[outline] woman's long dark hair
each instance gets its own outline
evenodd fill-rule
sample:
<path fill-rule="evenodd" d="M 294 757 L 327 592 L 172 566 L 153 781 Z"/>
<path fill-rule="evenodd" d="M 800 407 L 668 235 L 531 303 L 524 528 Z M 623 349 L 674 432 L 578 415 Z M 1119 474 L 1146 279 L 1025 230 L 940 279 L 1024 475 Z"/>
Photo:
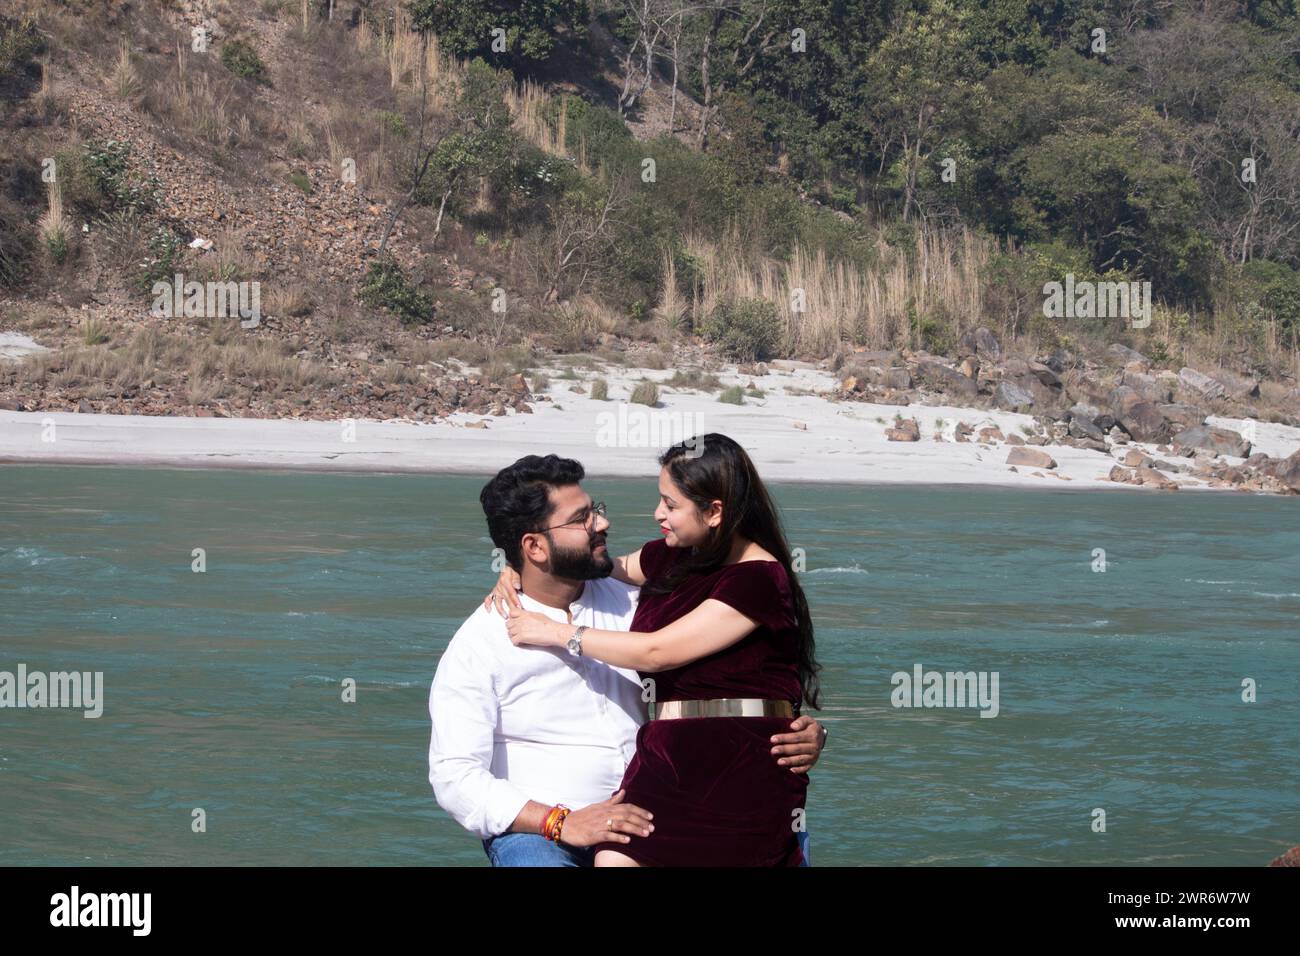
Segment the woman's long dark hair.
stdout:
<path fill-rule="evenodd" d="M 795 575 L 790 552 L 777 510 L 744 448 L 725 435 L 710 433 L 690 438 L 669 448 L 659 459 L 660 466 L 667 467 L 672 480 L 702 512 L 708 510 L 714 500 L 722 501 L 722 519 L 719 527 L 709 529 L 708 538 L 680 560 L 661 578 L 646 587 L 647 594 L 662 594 L 672 591 L 689 575 L 711 573 L 724 565 L 737 535 L 759 545 L 775 556 L 785 569 L 791 589 L 798 636 L 798 666 L 804 699 L 812 707 L 820 710 L 820 686 L 812 622 L 805 594 Z"/>

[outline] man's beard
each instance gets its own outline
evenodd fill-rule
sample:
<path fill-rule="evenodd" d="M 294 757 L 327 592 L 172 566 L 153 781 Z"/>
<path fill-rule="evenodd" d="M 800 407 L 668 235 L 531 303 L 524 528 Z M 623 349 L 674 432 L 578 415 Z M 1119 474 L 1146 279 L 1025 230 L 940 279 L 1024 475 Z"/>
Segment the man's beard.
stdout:
<path fill-rule="evenodd" d="M 598 579 L 609 576 L 612 572 L 614 565 L 607 549 L 599 554 L 594 553 L 594 544 L 586 551 L 567 551 L 560 549 L 548 533 L 548 540 L 551 545 L 550 572 L 553 576 L 573 580 L 583 580 Z M 603 534 L 597 543 L 604 544 Z"/>

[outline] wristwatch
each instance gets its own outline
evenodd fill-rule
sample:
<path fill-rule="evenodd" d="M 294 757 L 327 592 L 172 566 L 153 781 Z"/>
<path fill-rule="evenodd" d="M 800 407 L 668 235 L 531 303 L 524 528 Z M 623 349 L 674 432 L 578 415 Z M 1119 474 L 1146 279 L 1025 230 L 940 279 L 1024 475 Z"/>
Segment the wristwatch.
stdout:
<path fill-rule="evenodd" d="M 567 648 L 572 655 L 582 657 L 582 646 L 581 639 L 583 632 L 588 628 L 585 626 L 579 626 L 567 643 Z"/>

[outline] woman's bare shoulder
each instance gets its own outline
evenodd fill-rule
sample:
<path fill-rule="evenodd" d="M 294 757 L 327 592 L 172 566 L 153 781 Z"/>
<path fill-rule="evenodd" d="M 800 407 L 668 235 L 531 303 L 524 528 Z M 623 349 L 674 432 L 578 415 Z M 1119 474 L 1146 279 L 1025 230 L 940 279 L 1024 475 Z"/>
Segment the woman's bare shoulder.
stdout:
<path fill-rule="evenodd" d="M 766 561 L 779 563 L 779 559 L 763 548 L 759 545 L 751 543 L 742 554 L 737 563 L 741 563 L 753 561 Z"/>

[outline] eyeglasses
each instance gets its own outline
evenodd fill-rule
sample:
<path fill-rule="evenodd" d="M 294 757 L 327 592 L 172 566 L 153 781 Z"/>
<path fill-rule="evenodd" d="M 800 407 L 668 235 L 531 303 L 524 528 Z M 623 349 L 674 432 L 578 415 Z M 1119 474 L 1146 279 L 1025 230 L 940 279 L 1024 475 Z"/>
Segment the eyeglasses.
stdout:
<path fill-rule="evenodd" d="M 564 523 L 539 530 L 546 531 L 573 525 L 580 525 L 585 528 L 589 523 L 594 527 L 593 517 L 597 516 L 604 519 L 607 515 L 607 508 L 604 502 L 597 502 L 584 511 L 587 513 Z"/>

